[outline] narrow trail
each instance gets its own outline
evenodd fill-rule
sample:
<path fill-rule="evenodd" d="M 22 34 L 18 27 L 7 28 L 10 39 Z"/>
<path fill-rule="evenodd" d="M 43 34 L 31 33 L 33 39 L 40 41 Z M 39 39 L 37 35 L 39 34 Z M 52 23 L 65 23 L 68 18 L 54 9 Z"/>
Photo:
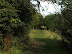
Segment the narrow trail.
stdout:
<path fill-rule="evenodd" d="M 32 30 L 30 34 L 31 41 L 32 45 L 32 48 L 29 50 L 34 54 L 70 54 L 64 49 L 62 41 L 60 36 L 53 32 L 44 30 Z"/>

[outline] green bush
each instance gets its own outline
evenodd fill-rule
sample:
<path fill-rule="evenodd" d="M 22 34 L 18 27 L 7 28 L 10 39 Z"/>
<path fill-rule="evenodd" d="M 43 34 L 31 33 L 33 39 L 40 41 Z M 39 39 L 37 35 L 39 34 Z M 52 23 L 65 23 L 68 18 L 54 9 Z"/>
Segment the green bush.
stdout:
<path fill-rule="evenodd" d="M 65 9 L 62 13 L 62 15 L 64 19 L 64 24 L 63 25 L 65 26 L 62 27 L 61 34 L 64 36 L 62 36 L 64 41 L 66 44 L 70 49 L 72 52 L 72 18 L 71 20 L 72 16 L 72 10 L 70 9 Z"/>
<path fill-rule="evenodd" d="M 60 29 L 61 24 L 60 26 L 61 22 L 61 20 L 62 20 L 59 15 L 58 15 L 52 14 L 54 15 L 49 15 L 44 18 L 44 26 L 48 27 L 46 28 L 54 31 Z"/>
<path fill-rule="evenodd" d="M 0 33 L 0 38 L 2 38 L 0 39 L 0 42 L 2 44 L 2 40 L 4 40 L 8 36 L 8 34 L 12 34 L 13 35 L 13 40 L 14 38 L 17 38 L 17 43 L 19 45 L 19 47 L 22 47 L 23 46 L 23 44 L 26 44 L 27 45 L 28 44 L 30 38 L 29 38 L 29 35 L 28 34 L 29 34 L 29 31 L 31 27 L 31 21 L 34 19 L 32 17 L 35 12 L 34 12 L 36 10 L 31 6 L 31 4 L 30 4 L 30 0 L 28 0 L 26 1 L 26 0 L 21 0 L 20 2 L 19 0 L 2 0 L 0 1 L 0 31 L 2 32 Z M 12 46 L 15 44 L 16 44 L 15 41 Z M 20 42 L 21 44 L 19 44 Z M 2 34 L 2 35 L 1 35 Z M 1 39 L 2 39 L 2 40 Z M 8 40 L 7 41 L 8 41 Z"/>

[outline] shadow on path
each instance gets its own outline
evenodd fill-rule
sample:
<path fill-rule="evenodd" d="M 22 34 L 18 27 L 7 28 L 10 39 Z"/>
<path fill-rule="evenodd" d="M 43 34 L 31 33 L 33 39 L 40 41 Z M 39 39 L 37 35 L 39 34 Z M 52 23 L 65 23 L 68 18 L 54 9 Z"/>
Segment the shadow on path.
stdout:
<path fill-rule="evenodd" d="M 42 38 L 35 38 L 35 40 L 32 47 L 31 51 L 36 54 L 69 54 L 64 48 L 62 44 L 63 44 L 62 41 L 54 39 L 52 39 L 54 40 L 50 39 L 46 38 L 48 39 L 44 38 L 46 39 Z"/>

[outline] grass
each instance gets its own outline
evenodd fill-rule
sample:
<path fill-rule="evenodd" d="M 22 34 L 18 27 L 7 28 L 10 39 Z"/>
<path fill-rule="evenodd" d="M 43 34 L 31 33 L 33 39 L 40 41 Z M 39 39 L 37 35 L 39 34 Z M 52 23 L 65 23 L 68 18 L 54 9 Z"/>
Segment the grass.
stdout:
<path fill-rule="evenodd" d="M 0 54 L 71 54 L 69 52 L 64 49 L 61 37 L 57 34 L 53 32 L 45 30 L 31 30 L 30 35 L 29 33 L 30 37 L 30 42 L 29 46 L 25 46 L 23 49 L 19 49 L 16 47 L 12 47 L 10 51 L 8 52 L 0 52 Z"/>
<path fill-rule="evenodd" d="M 4 51 L 0 51 L 0 54 L 22 54 L 22 50 L 17 48 L 18 47 L 12 47 L 9 52 Z"/>
<path fill-rule="evenodd" d="M 69 54 L 69 52 L 68 52 L 64 49 L 61 37 L 55 33 L 50 31 L 44 30 L 32 30 L 30 34 L 31 41 L 33 46 L 33 48 L 32 52 L 34 52 L 36 54 Z"/>

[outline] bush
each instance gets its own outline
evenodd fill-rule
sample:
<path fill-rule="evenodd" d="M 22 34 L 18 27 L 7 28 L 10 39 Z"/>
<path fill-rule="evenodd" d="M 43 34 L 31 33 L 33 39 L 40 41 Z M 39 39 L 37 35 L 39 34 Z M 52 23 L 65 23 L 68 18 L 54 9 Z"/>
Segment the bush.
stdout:
<path fill-rule="evenodd" d="M 32 17 L 35 12 L 34 13 L 34 9 L 30 4 L 30 0 L 25 1 L 25 0 L 20 1 L 18 0 L 1 0 L 0 3 L 0 39 L 1 37 L 0 42 L 0 44 L 3 45 L 4 43 L 4 48 L 8 48 L 7 49 L 11 47 L 7 47 L 11 44 L 6 43 L 10 41 L 10 42 L 13 40 L 7 40 L 10 39 L 9 37 L 12 36 L 9 34 L 12 34 L 13 39 L 16 38 L 17 38 L 17 45 L 18 43 L 20 48 L 20 46 L 24 46 L 22 45 L 25 44 L 27 45 L 29 41 L 29 36 L 28 36 L 31 25 L 30 26 L 32 19 Z M 6 41 L 1 42 L 3 41 L 1 40 L 6 40 Z M 24 43 L 23 44 L 19 44 L 20 43 Z"/>

